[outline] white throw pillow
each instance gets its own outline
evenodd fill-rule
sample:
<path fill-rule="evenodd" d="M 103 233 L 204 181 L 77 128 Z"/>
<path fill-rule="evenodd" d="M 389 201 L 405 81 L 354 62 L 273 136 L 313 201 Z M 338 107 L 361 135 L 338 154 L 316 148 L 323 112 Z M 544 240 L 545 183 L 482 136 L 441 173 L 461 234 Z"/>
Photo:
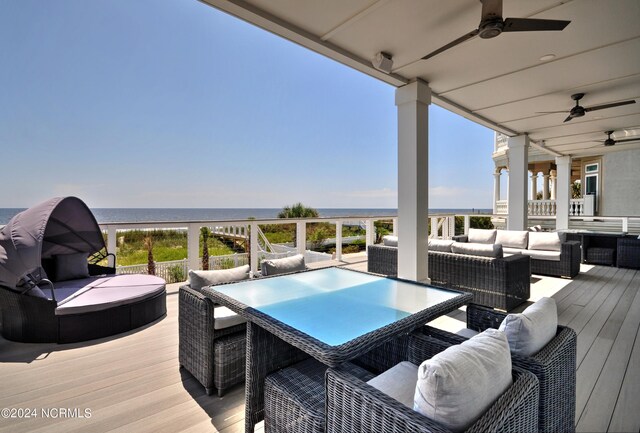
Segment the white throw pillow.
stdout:
<path fill-rule="evenodd" d="M 523 356 L 531 356 L 538 352 L 552 340 L 556 336 L 558 322 L 557 313 L 557 307 L 554 299 L 545 297 L 536 302 L 527 308 L 520 314 L 508 314 L 500 325 L 499 329 L 505 333 L 507 337 L 511 351 L 511 353 Z"/>
<path fill-rule="evenodd" d="M 428 249 L 432 251 L 445 252 L 451 252 L 451 246 L 455 242 L 451 240 L 433 239 L 429 239 L 428 244 Z"/>
<path fill-rule="evenodd" d="M 507 247 L 521 249 L 526 249 L 528 244 L 528 236 L 529 232 L 527 231 L 501 230 L 497 230 L 495 244 L 501 244 L 503 247 Z"/>
<path fill-rule="evenodd" d="M 198 291 L 207 286 L 244 280 L 249 279 L 250 273 L 250 269 L 249 265 L 245 265 L 234 268 L 223 270 L 189 270 L 188 274 L 189 278 L 189 284 L 191 288 Z"/>
<path fill-rule="evenodd" d="M 471 228 L 468 234 L 468 242 L 473 243 L 480 243 L 491 244 L 495 243 L 496 235 L 496 230 L 481 229 L 477 229 Z"/>
<path fill-rule="evenodd" d="M 451 246 L 451 251 L 454 253 L 471 255 L 488 257 L 493 258 L 503 258 L 503 252 L 502 245 L 498 244 L 486 244 L 474 243 L 454 242 Z"/>
<path fill-rule="evenodd" d="M 560 235 L 556 232 L 529 232 L 529 242 L 528 249 L 534 250 L 561 251 L 561 242 Z"/>
<path fill-rule="evenodd" d="M 458 345 L 451 346 L 420 365 L 414 399 L 414 410 L 429 418 L 442 424 L 454 432 L 459 432 L 466 429 L 489 409 L 489 408 L 506 390 L 512 383 L 512 374 L 511 355 L 506 337 L 503 332 L 491 328 Z"/>
<path fill-rule="evenodd" d="M 280 259 L 275 259 L 262 261 L 261 266 L 261 272 L 263 276 L 269 276 L 282 274 L 300 271 L 304 271 L 306 268 L 304 256 L 305 255 L 300 254 Z"/>
<path fill-rule="evenodd" d="M 397 247 L 398 245 L 398 236 L 386 235 L 382 237 L 383 244 L 384 246 L 388 246 Z"/>

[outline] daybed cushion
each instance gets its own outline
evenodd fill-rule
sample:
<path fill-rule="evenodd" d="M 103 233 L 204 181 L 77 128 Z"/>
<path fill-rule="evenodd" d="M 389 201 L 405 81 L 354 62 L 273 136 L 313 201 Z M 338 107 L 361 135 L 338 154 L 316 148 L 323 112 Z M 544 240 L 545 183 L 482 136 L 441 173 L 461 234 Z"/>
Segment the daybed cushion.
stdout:
<path fill-rule="evenodd" d="M 207 286 L 233 282 L 249 279 L 250 273 L 250 265 L 245 265 L 234 268 L 222 270 L 189 270 L 188 274 L 189 278 L 189 284 L 192 289 L 200 291 L 202 288 Z"/>
<path fill-rule="evenodd" d="M 556 251 L 534 250 L 521 250 L 522 254 L 530 256 L 533 259 L 541 260 L 556 261 L 560 261 L 560 257 L 561 255 L 560 251 Z"/>
<path fill-rule="evenodd" d="M 525 250 L 516 248 L 504 247 L 503 245 L 503 251 L 504 255 L 510 254 L 508 255 L 518 254 L 522 254 Z"/>
<path fill-rule="evenodd" d="M 398 245 L 398 236 L 386 235 L 382 237 L 382 241 L 384 246 L 388 246 L 397 247 Z"/>
<path fill-rule="evenodd" d="M 491 328 L 458 345 L 452 346 L 420 364 L 414 402 L 414 410 L 429 418 L 438 422 L 455 432 L 462 431 L 479 418 L 512 383 L 512 373 L 511 356 L 506 336 L 503 332 Z"/>
<path fill-rule="evenodd" d="M 529 244 L 528 249 L 532 250 L 561 251 L 561 238 L 557 232 L 529 232 Z"/>
<path fill-rule="evenodd" d="M 491 244 L 495 243 L 496 235 L 496 230 L 492 229 L 493 230 L 485 229 L 478 229 L 470 228 L 468 235 L 468 242 L 473 243 L 478 243 Z"/>
<path fill-rule="evenodd" d="M 445 252 L 452 252 L 451 247 L 454 241 L 450 240 L 434 239 L 429 239 L 428 244 L 428 249 L 432 251 Z"/>
<path fill-rule="evenodd" d="M 503 258 L 503 252 L 502 245 L 498 244 L 484 244 L 476 243 L 454 242 L 451 246 L 451 251 L 454 253 L 471 255 L 488 257 L 495 258 Z"/>
<path fill-rule="evenodd" d="M 521 249 L 526 249 L 528 244 L 528 231 L 502 230 L 497 230 L 495 244 L 500 244 L 504 247 L 516 248 Z"/>
<path fill-rule="evenodd" d="M 234 312 L 228 308 L 223 306 L 216 306 L 214 309 L 214 329 L 223 329 L 232 327 L 246 322 L 246 319 Z"/>
<path fill-rule="evenodd" d="M 398 401 L 408 407 L 413 409 L 416 385 L 418 378 L 418 367 L 410 362 L 404 361 L 370 380 L 367 383 L 377 389 Z"/>
<path fill-rule="evenodd" d="M 280 259 L 266 260 L 261 263 L 261 272 L 263 276 L 268 276 L 288 273 L 300 271 L 304 271 L 306 269 L 304 257 L 301 253 L 297 255 Z"/>
<path fill-rule="evenodd" d="M 89 277 L 87 254 L 88 253 L 80 252 L 79 253 L 56 255 L 54 256 L 55 266 L 55 277 L 56 281 L 64 281 Z"/>
<path fill-rule="evenodd" d="M 512 353 L 523 356 L 529 356 L 533 355 L 539 351 L 551 341 L 556 335 L 558 322 L 556 301 L 552 298 L 544 297 L 527 308 L 522 313 L 516 314 L 508 314 L 498 328 L 506 334 L 509 344 Z"/>

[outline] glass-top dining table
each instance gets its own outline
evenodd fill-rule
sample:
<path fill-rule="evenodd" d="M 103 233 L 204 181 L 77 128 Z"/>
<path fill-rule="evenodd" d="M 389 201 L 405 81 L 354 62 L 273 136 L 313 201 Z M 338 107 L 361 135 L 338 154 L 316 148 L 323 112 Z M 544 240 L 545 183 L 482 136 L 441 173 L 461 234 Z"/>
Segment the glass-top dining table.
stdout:
<path fill-rule="evenodd" d="M 263 388 L 266 375 L 300 361 L 310 356 L 331 367 L 356 358 L 403 334 L 407 333 L 442 315 L 461 307 L 472 300 L 471 294 L 398 279 L 379 276 L 357 271 L 333 267 L 273 277 L 260 278 L 206 288 L 202 291 L 216 303 L 226 306 L 247 319 L 247 354 L 245 423 L 247 432 L 252 432 L 255 424 L 263 419 Z"/>

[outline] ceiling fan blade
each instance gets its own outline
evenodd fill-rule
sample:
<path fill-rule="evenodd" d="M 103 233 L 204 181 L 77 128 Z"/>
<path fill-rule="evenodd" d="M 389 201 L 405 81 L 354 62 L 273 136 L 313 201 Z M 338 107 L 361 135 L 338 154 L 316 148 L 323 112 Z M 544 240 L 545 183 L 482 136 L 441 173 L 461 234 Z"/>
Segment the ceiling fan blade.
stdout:
<path fill-rule="evenodd" d="M 537 31 L 561 31 L 572 21 L 558 20 L 534 19 L 523 18 L 508 18 L 504 20 L 504 27 L 503 32 Z"/>
<path fill-rule="evenodd" d="M 476 29 L 459 38 L 440 48 L 430 53 L 422 58 L 422 60 L 426 60 L 451 48 L 475 37 L 479 34 L 479 29 Z"/>
<path fill-rule="evenodd" d="M 606 104 L 595 106 L 589 107 L 585 107 L 585 112 L 587 112 L 604 109 L 610 108 L 627 105 L 634 104 L 637 102 L 634 100 L 627 100 L 629 101 L 625 101 L 614 103 Z"/>
<path fill-rule="evenodd" d="M 536 112 L 536 114 L 549 114 L 566 113 L 570 111 L 568 110 L 563 110 L 561 111 L 554 111 L 540 112 Z"/>
<path fill-rule="evenodd" d="M 572 117 L 574 116 L 570 115 L 563 121 L 566 122 L 570 121 L 574 118 Z"/>
<path fill-rule="evenodd" d="M 632 138 L 618 140 L 614 140 L 616 141 L 616 144 L 621 143 L 637 141 L 640 141 L 640 137 L 636 137 Z"/>

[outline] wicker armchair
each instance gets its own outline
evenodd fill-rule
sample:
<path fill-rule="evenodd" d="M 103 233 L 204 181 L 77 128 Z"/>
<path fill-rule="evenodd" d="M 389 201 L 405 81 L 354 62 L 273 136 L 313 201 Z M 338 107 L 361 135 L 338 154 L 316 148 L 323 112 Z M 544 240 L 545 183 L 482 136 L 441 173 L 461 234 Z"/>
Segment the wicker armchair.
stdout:
<path fill-rule="evenodd" d="M 215 329 L 214 304 L 208 297 L 186 285 L 179 287 L 179 316 L 178 320 L 179 334 L 179 364 L 196 378 L 205 388 L 207 395 L 211 395 L 215 388 L 219 396 L 223 395 L 226 389 L 244 381 L 245 375 L 246 343 L 246 323 L 222 329 Z"/>
<path fill-rule="evenodd" d="M 540 383 L 539 424 L 539 432 L 575 432 L 576 376 L 576 333 L 571 329 L 559 325 L 556 337 L 539 352 L 533 356 L 527 357 L 512 355 L 512 361 L 513 365 L 533 373 L 538 379 Z M 498 328 L 506 314 L 477 305 L 471 304 L 467 307 L 467 328 L 480 332 L 490 328 Z M 467 339 L 464 337 L 434 328 L 425 325 L 422 331 L 428 335 L 451 344 L 459 344 Z"/>
<path fill-rule="evenodd" d="M 634 236 L 632 237 L 626 237 L 617 239 L 617 266 L 622 267 L 636 269 L 640 269 L 640 240 Z"/>
<path fill-rule="evenodd" d="M 480 304 L 509 311 L 527 300 L 530 295 L 530 257 L 522 255 L 514 255 L 502 258 L 493 258 L 442 252 L 428 251 L 429 275 L 432 284 L 439 286 L 470 292 L 474 295 L 474 303 Z M 383 245 L 370 245 L 368 249 L 368 271 L 375 273 L 393 276 L 397 276 L 397 248 Z"/>
<path fill-rule="evenodd" d="M 421 432 L 448 432 L 445 427 L 416 412 L 341 368 L 327 370 L 326 378 L 326 432 L 331 433 L 374 432 L 378 433 Z M 538 408 L 539 384 L 534 375 L 517 367 L 513 367 L 513 385 L 489 408 L 487 412 L 465 431 L 469 432 L 536 432 L 538 425 Z M 416 336 L 412 335 L 406 360 L 418 365 L 450 345 L 427 336 Z"/>

